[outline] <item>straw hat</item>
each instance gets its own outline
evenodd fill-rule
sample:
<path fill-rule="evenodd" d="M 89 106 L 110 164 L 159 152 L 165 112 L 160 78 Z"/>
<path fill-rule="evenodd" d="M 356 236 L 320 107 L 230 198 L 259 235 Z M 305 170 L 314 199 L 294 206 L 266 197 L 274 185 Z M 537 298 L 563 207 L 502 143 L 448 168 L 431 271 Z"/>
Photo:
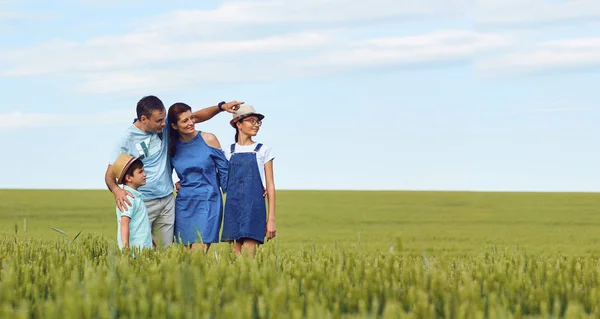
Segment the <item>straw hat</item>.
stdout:
<path fill-rule="evenodd" d="M 112 171 L 117 180 L 117 184 L 122 184 L 123 179 L 128 169 L 136 160 L 140 159 L 140 157 L 134 157 L 130 155 L 123 153 L 117 158 L 112 166 Z"/>
<path fill-rule="evenodd" d="M 245 105 L 241 105 L 239 109 L 233 114 L 233 118 L 230 122 L 231 126 L 235 128 L 236 128 L 236 123 L 241 120 L 251 115 L 257 116 L 259 120 L 262 120 L 265 116 L 261 114 L 256 112 L 253 106 L 243 104 Z"/>

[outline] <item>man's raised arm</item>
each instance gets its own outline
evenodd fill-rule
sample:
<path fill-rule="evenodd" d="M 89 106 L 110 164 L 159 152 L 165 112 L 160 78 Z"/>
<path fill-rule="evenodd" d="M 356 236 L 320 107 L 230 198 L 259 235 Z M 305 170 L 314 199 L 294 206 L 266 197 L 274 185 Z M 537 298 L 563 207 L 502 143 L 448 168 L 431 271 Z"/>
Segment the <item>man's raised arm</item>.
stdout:
<path fill-rule="evenodd" d="M 222 102 L 215 106 L 208 107 L 192 113 L 192 120 L 196 123 L 200 123 L 208 120 L 212 118 L 223 111 L 226 111 L 230 113 L 236 113 L 237 109 L 239 109 L 240 105 L 245 102 L 231 101 L 232 102 L 224 103 Z"/>

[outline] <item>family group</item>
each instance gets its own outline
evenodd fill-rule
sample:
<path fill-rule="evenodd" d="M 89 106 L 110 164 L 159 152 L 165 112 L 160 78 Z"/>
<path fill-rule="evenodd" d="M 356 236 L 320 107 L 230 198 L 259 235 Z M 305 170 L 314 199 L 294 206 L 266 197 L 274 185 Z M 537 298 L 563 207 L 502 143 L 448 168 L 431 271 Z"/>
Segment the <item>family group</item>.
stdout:
<path fill-rule="evenodd" d="M 273 169 L 274 156 L 269 146 L 255 141 L 265 116 L 251 106 L 237 101 L 225 102 L 193 112 L 191 107 L 184 103 L 174 103 L 167 111 L 162 101 L 158 97 L 150 95 L 142 98 L 136 108 L 137 117 L 121 136 L 110 159 L 105 178 L 107 186 L 115 197 L 117 222 L 117 241 L 120 248 L 145 248 L 160 247 L 165 248 L 174 243 L 182 244 L 193 250 L 202 249 L 205 253 L 213 243 L 224 242 L 231 243 L 237 255 L 243 250 L 255 255 L 257 246 L 276 236 L 275 219 L 275 191 Z M 233 115 L 228 124 L 235 130 L 235 141 L 228 147 L 223 148 L 214 134 L 197 130 L 195 125 L 213 118 L 221 112 L 228 112 Z M 180 180 L 173 184 L 173 170 Z"/>

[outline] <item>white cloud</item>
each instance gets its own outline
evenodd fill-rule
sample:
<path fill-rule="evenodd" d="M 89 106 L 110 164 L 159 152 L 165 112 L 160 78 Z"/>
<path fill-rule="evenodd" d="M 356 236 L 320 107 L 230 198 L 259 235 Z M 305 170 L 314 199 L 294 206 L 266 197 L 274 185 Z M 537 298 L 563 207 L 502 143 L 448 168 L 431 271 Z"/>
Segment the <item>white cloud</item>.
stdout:
<path fill-rule="evenodd" d="M 47 20 L 51 20 L 56 18 L 57 16 L 56 14 L 48 13 L 24 13 L 16 11 L 8 11 L 0 9 L 0 22 L 4 21 L 8 22 L 19 21 L 25 21 L 38 23 L 42 20 L 46 20 L 43 22 L 47 22 Z"/>
<path fill-rule="evenodd" d="M 83 82 L 79 86 L 83 91 L 99 94 L 106 94 L 125 93 L 131 95 L 145 94 L 149 91 L 158 94 L 191 88 L 204 83 L 225 83 L 269 80 L 277 77 L 283 71 L 279 64 L 268 65 L 262 64 L 247 64 L 233 61 L 229 63 L 220 62 L 204 64 L 200 63 L 190 64 L 180 68 L 176 67 L 156 68 L 142 68 L 123 71 L 95 72 L 82 75 Z M 283 76 L 290 77 L 289 72 Z"/>
<path fill-rule="evenodd" d="M 549 41 L 536 44 L 531 47 L 521 51 L 479 62 L 477 67 L 486 74 L 498 76 L 533 72 L 545 70 L 567 69 L 572 68 L 598 66 L 600 65 L 600 38 L 580 38 L 578 39 L 572 39 Z"/>
<path fill-rule="evenodd" d="M 288 53 L 254 57 L 242 54 L 211 60 L 208 64 L 201 60 L 197 61 L 187 60 L 184 67 L 174 66 L 91 72 L 84 72 L 81 76 L 83 80 L 82 88 L 89 92 L 102 93 L 128 92 L 132 94 L 148 91 L 163 92 L 190 87 L 204 83 L 248 81 L 257 81 L 304 76 L 319 75 L 344 69 L 382 65 L 401 65 L 460 59 L 473 59 L 478 53 L 505 45 L 510 41 L 504 37 L 468 31 L 450 30 L 417 36 L 356 40 L 338 38 L 321 41 L 320 45 L 315 44 L 313 50 L 309 50 L 303 54 L 297 51 Z"/>
<path fill-rule="evenodd" d="M 355 38 L 356 29 L 351 28 L 272 35 L 244 40 L 215 40 L 193 35 L 194 28 L 187 28 L 191 33 L 178 33 L 172 30 L 149 28 L 118 36 L 101 36 L 78 42 L 58 40 L 31 47 L 0 53 L 0 58 L 7 67 L 0 70 L 0 76 L 68 75 L 80 80 L 78 84 L 80 89 L 95 93 L 112 93 L 127 92 L 131 94 L 152 90 L 161 92 L 188 87 L 207 82 L 256 81 L 285 77 L 313 75 L 349 68 L 383 65 L 396 65 L 464 59 L 473 59 L 479 53 L 509 44 L 508 37 L 466 30 L 443 30 L 415 36 L 402 36 L 382 38 Z"/>
<path fill-rule="evenodd" d="M 592 111 L 596 110 L 596 108 L 588 107 L 563 107 L 561 108 L 550 108 L 538 109 L 531 112 L 534 113 L 572 113 L 585 112 Z"/>
<path fill-rule="evenodd" d="M 153 64 L 162 64 L 170 62 L 196 61 L 202 59 L 211 64 L 210 58 L 234 55 L 238 60 L 246 54 L 268 52 L 298 51 L 315 47 L 323 47 L 335 41 L 330 33 L 307 31 L 305 22 L 323 22 L 328 25 L 333 22 L 356 22 L 408 15 L 430 15 L 461 10 L 455 8 L 464 7 L 466 0 L 451 0 L 442 4 L 434 0 L 409 0 L 400 2 L 393 0 L 374 0 L 370 3 L 354 0 L 309 0 L 297 2 L 278 0 L 261 0 L 257 1 L 227 1 L 215 10 L 180 10 L 168 12 L 157 17 L 150 17 L 138 22 L 145 27 L 122 35 L 111 35 L 96 37 L 82 41 L 59 39 L 32 46 L 0 53 L 0 60 L 10 67 L 0 68 L 0 76 L 13 76 L 55 74 L 78 74 L 90 72 L 111 71 L 138 68 L 146 68 Z M 246 31 L 253 26 L 263 24 L 288 25 L 294 22 L 302 22 L 304 30 L 285 34 L 276 31 L 276 25 L 268 35 L 248 37 Z"/>
<path fill-rule="evenodd" d="M 394 18 L 400 26 L 402 17 L 418 16 L 422 18 L 449 17 L 469 21 L 473 19 L 490 23 L 511 23 L 529 19 L 527 15 L 537 10 L 548 19 L 559 19 L 585 9 L 593 14 L 596 5 L 589 1 L 571 1 L 566 4 L 549 4 L 543 0 L 533 0 L 533 9 L 522 8 L 522 4 L 516 0 L 478 0 L 477 5 L 471 0 L 450 0 L 441 2 L 436 0 L 374 0 L 370 2 L 354 0 L 312 0 L 291 2 L 280 0 L 260 0 L 256 1 L 227 1 L 214 10 L 176 10 L 138 21 L 142 27 L 120 35 L 103 35 L 82 40 L 58 39 L 31 46 L 0 52 L 0 76 L 69 76 L 77 82 L 76 87 L 92 93 L 135 93 L 149 90 L 167 91 L 209 82 L 253 81 L 321 74 L 352 68 L 388 65 L 408 65 L 462 60 L 475 63 L 486 74 L 513 69 L 539 69 L 597 60 L 598 49 L 578 47 L 573 43 L 546 43 L 490 60 L 480 60 L 483 54 L 518 43 L 518 39 L 498 33 L 478 32 L 472 29 L 444 30 L 420 34 L 407 35 L 407 31 L 400 28 L 385 31 L 386 38 L 377 37 L 381 33 L 363 29 L 363 22 Z M 285 33 L 276 30 L 278 26 L 285 27 Z M 532 21 L 542 21 L 535 14 Z M 574 9 L 560 11 L 563 6 Z M 505 17 L 516 17 L 513 21 Z"/>
<path fill-rule="evenodd" d="M 596 18 L 600 17 L 600 1 L 594 0 L 572 0 L 560 1 L 538 0 L 476 0 L 476 11 L 475 18 L 476 22 L 481 24 L 498 25 L 524 24 L 527 25 L 543 23 L 561 22 L 579 19 Z"/>
<path fill-rule="evenodd" d="M 118 110 L 101 113 L 89 114 L 62 114 L 40 113 L 24 113 L 16 111 L 11 113 L 0 113 L 0 122 L 3 123 L 0 130 L 11 130 L 25 128 L 62 127 L 71 127 L 84 126 L 88 127 L 92 125 L 121 124 L 130 123 L 135 116 L 135 112 L 132 113 L 132 110 Z"/>
<path fill-rule="evenodd" d="M 512 41 L 504 36 L 482 33 L 466 30 L 444 30 L 416 36 L 384 38 L 378 38 L 352 43 L 347 47 L 343 47 L 339 50 L 325 52 L 308 61 L 308 65 L 321 67 L 333 66 L 354 67 L 389 64 L 400 65 L 418 63 L 459 59 L 474 59 L 476 54 L 508 45 Z"/>
<path fill-rule="evenodd" d="M 600 108 L 591 106 L 586 106 L 579 103 L 575 101 L 569 100 L 552 100 L 548 101 L 542 101 L 525 106 L 520 109 L 510 114 L 520 116 L 525 115 L 536 114 L 540 115 L 544 114 L 571 113 L 581 113 L 595 111 L 600 110 Z"/>
<path fill-rule="evenodd" d="M 158 63 L 190 61 L 217 57 L 222 58 L 227 55 L 235 55 L 239 57 L 247 54 L 265 52 L 276 52 L 290 50 L 296 50 L 328 43 L 332 39 L 326 35 L 306 33 L 281 35 L 251 40 L 237 41 L 208 41 L 200 40 L 185 42 L 170 41 L 160 35 L 152 33 L 136 32 L 136 33 L 115 37 L 103 37 L 93 38 L 82 43 L 62 41 L 55 41 L 29 48 L 20 49 L 10 52 L 0 53 L 0 57 L 6 63 L 11 61 L 14 67 L 0 71 L 0 75 L 8 76 L 13 75 L 76 74 L 101 71 L 110 71 L 143 67 Z"/>
<path fill-rule="evenodd" d="M 469 8 L 472 1 L 462 0 L 446 0 L 442 2 L 438 0 L 373 0 L 369 1 L 349 0 L 310 0 L 298 1 L 276 0 L 254 0 L 250 1 L 234 1 L 226 2 L 216 10 L 195 10 L 177 11 L 166 14 L 162 22 L 156 26 L 160 28 L 181 26 L 185 28 L 191 25 L 204 24 L 216 25 L 218 27 L 226 27 L 231 24 L 269 24 L 276 23 L 321 22 L 329 23 L 342 22 L 354 22 L 404 16 L 421 15 L 443 15 L 460 14 Z"/>
<path fill-rule="evenodd" d="M 600 0 L 566 0 L 562 1 L 544 0 L 425 0 L 374 0 L 370 1 L 348 0 L 310 0 L 300 1 L 274 0 L 252 0 L 250 1 L 231 1 L 214 10 L 177 11 L 166 15 L 165 21 L 178 21 L 158 25 L 162 27 L 188 26 L 205 22 L 216 23 L 222 28 L 230 24 L 246 24 L 297 23 L 301 22 L 324 23 L 370 21 L 394 17 L 421 16 L 427 17 L 440 16 L 471 19 L 478 23 L 495 25 L 544 23 L 577 19 L 600 17 Z"/>
<path fill-rule="evenodd" d="M 0 11 L 0 20 L 7 20 L 16 19 L 20 17 L 21 17 L 21 15 L 15 12 L 5 11 Z"/>

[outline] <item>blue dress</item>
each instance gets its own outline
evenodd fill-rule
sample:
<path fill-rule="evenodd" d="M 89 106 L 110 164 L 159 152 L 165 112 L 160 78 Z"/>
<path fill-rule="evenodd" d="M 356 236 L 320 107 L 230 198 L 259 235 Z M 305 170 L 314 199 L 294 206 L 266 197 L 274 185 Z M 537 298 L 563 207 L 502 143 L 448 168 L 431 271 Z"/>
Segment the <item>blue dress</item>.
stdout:
<path fill-rule="evenodd" d="M 224 219 L 222 236 L 221 241 L 239 241 L 247 238 L 255 240 L 260 244 L 263 244 L 266 233 L 266 219 L 267 213 L 263 187 L 257 163 L 256 153 L 261 149 L 262 145 L 259 142 L 253 152 L 235 153 L 235 144 L 231 145 L 231 156 L 229 160 L 229 165 L 227 189 L 227 193 L 224 212 Z"/>
<path fill-rule="evenodd" d="M 227 160 L 223 151 L 209 146 L 198 132 L 194 138 L 187 142 L 176 141 L 176 150 L 174 155 L 171 159 L 171 163 L 180 181 L 180 188 L 177 193 L 175 207 L 175 214 L 174 235 L 176 241 L 188 245 L 197 242 L 210 243 L 219 242 L 219 234 L 223 217 L 223 200 L 221 190 L 225 193 L 228 171 Z"/>

